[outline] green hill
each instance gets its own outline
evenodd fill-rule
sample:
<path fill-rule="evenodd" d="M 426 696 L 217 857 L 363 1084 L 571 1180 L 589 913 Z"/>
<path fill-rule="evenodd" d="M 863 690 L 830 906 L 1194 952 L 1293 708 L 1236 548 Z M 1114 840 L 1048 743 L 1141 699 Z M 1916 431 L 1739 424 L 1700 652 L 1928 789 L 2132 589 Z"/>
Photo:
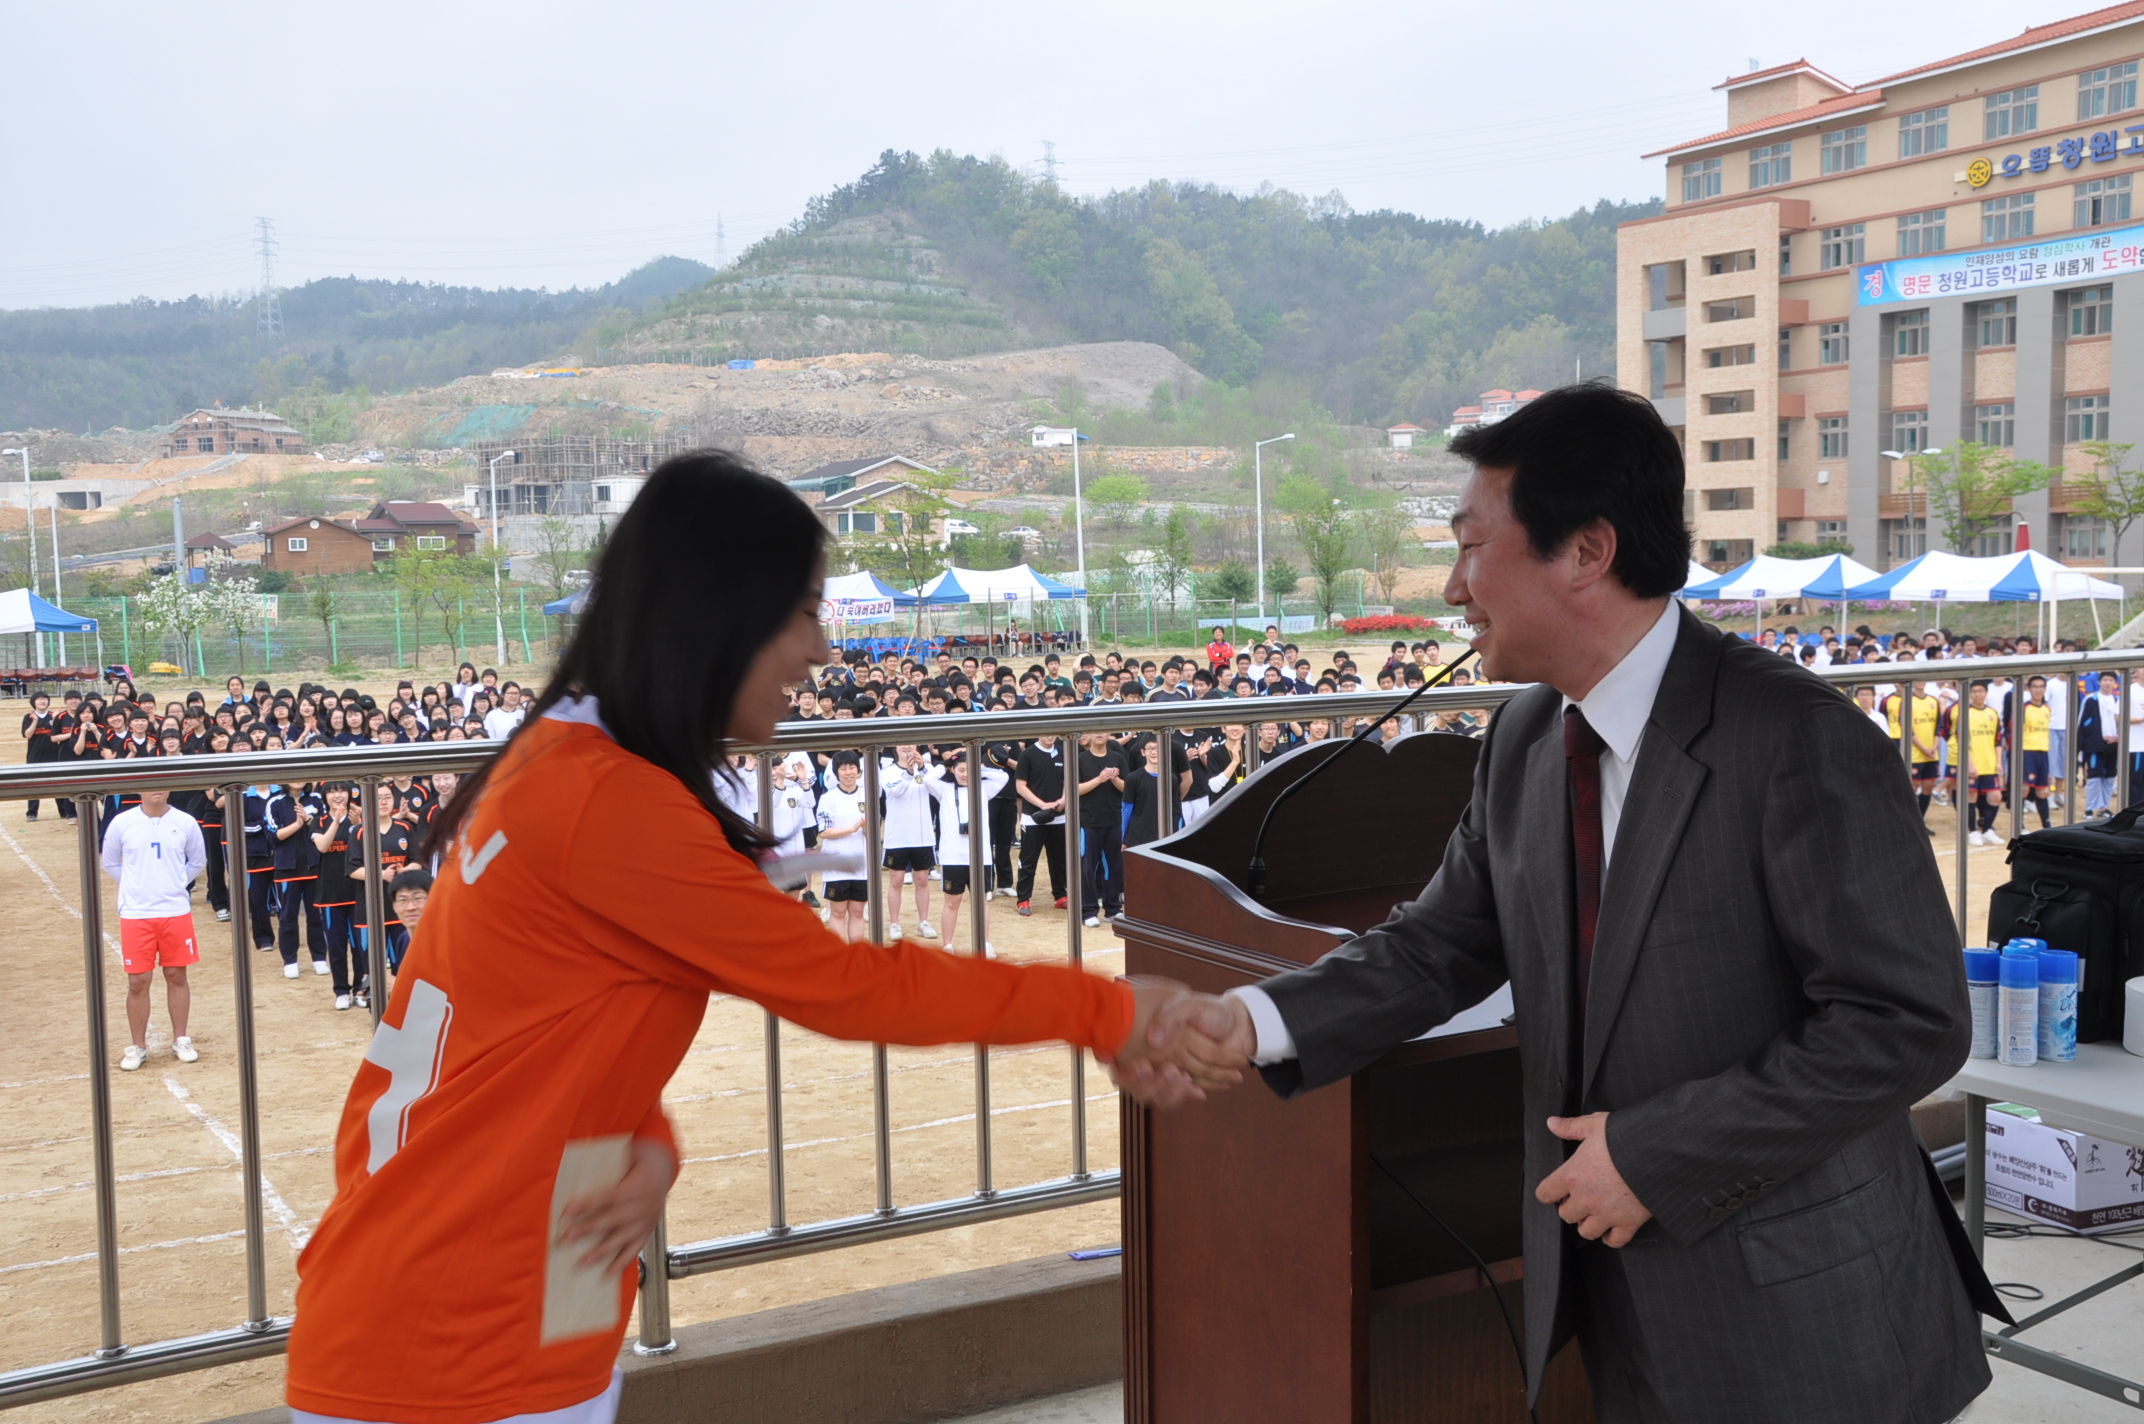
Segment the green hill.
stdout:
<path fill-rule="evenodd" d="M 844 350 L 951 357 L 1063 341 L 1149 340 L 1169 347 L 1205 374 L 1234 383 L 1286 383 L 1346 420 L 1440 422 L 1484 387 L 1556 384 L 1579 364 L 1594 374 L 1612 370 L 1615 225 L 1659 211 L 1659 204 L 1600 203 L 1562 218 L 1490 230 L 1477 223 L 1351 210 L 1337 194 L 1316 200 L 1273 188 L 1244 196 L 1206 185 L 1157 183 L 1095 199 L 1074 199 L 996 159 L 888 152 L 860 179 L 812 201 L 796 224 L 756 245 L 710 281 L 638 316 L 600 321 L 590 335 L 596 361 L 801 356 Z"/>

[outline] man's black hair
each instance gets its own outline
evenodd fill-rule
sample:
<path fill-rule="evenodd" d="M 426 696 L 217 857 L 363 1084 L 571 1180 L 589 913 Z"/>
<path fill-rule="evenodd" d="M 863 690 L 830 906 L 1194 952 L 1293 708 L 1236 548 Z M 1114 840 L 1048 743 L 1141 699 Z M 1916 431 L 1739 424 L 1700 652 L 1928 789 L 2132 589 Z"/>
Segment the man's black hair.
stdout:
<path fill-rule="evenodd" d="M 1512 471 L 1509 498 L 1514 516 L 1526 530 L 1534 554 L 1545 561 L 1564 548 L 1573 533 L 1604 519 L 1616 533 L 1617 548 L 1611 572 L 1634 595 L 1645 599 L 1671 595 L 1687 581 L 1691 538 L 1683 513 L 1685 474 L 1682 451 L 1649 399 L 1602 383 L 1588 382 L 1557 387 L 1493 424 L 1470 427 L 1451 440 L 1449 452 L 1479 467 Z"/>
<path fill-rule="evenodd" d="M 433 878 L 429 872 L 420 866 L 411 866 L 402 870 L 388 886 L 390 904 L 394 896 L 413 890 L 429 893 L 433 887 Z"/>

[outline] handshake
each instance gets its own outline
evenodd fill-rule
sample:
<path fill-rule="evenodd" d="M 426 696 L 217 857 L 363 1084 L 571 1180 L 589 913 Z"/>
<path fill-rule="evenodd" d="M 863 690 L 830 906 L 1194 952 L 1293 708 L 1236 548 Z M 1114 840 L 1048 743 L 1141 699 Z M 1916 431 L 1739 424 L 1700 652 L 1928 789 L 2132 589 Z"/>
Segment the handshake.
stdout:
<path fill-rule="evenodd" d="M 1247 1009 L 1239 1000 L 1196 993 L 1174 981 L 1141 977 L 1124 980 L 1134 992 L 1135 1012 L 1131 1031 L 1114 1061 L 1103 1061 L 1104 1070 L 1119 1089 L 1149 1107 L 1173 1108 L 1190 1101 L 1203 1101 L 1209 1091 L 1219 1091 L 1238 1083 L 1256 1048 L 1256 1033 Z"/>

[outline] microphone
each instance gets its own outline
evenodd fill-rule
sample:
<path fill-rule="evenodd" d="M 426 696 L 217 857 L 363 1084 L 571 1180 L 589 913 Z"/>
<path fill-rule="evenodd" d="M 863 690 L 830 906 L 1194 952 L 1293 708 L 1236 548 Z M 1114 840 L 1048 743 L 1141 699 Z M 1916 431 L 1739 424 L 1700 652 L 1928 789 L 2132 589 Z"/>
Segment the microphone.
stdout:
<path fill-rule="evenodd" d="M 1387 720 L 1400 714 L 1427 692 L 1447 682 L 1475 653 L 1470 647 L 1451 663 L 1444 665 L 1436 677 L 1426 680 L 1387 712 L 1369 721 L 1343 746 L 1304 775 L 1281 790 L 1267 809 L 1256 837 L 1246 874 L 1246 890 L 1254 900 L 1263 901 L 1266 877 L 1263 849 L 1275 815 L 1288 799 L 1337 762 Z"/>

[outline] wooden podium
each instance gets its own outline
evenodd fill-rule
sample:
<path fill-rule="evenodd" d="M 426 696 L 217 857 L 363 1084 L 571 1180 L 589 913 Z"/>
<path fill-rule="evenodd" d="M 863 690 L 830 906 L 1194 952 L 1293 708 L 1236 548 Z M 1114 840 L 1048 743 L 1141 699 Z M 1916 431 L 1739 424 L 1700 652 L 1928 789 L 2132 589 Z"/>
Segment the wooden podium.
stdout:
<path fill-rule="evenodd" d="M 1373 1152 L 1489 1262 L 1520 1330 L 1521 1105 L 1516 1037 L 1496 1000 L 1429 1037 L 1399 1047 L 1353 1078 L 1283 1102 L 1258 1081 L 1173 1112 L 1151 1112 L 1122 1100 L 1126 1424 L 1348 1424 L 1526 1420 L 1522 1375 L 1496 1304 L 1463 1250 L 1370 1161 Z M 1268 902 L 1254 903 L 1241 887 L 1260 820 L 1276 794 L 1345 744 L 1313 744 L 1270 761 L 1184 832 L 1125 853 L 1127 972 L 1164 976 L 1213 993 L 1310 963 L 1416 895 L 1433 872 L 1471 793 L 1478 743 L 1455 734 L 1421 733 L 1355 750 L 1280 810 L 1267 844 Z M 1541 1421 L 1591 1424 L 1592 1406 L 1574 1343 L 1555 1359 L 1538 1408 Z"/>

